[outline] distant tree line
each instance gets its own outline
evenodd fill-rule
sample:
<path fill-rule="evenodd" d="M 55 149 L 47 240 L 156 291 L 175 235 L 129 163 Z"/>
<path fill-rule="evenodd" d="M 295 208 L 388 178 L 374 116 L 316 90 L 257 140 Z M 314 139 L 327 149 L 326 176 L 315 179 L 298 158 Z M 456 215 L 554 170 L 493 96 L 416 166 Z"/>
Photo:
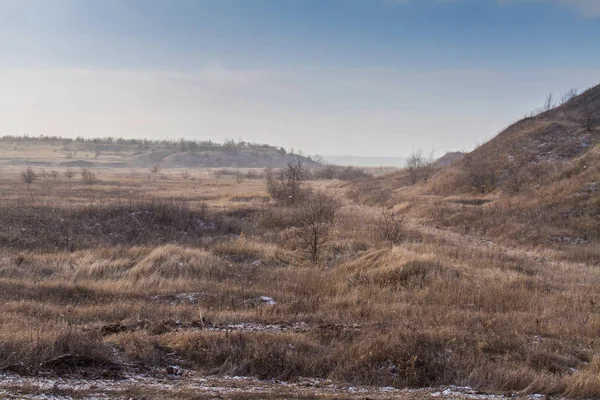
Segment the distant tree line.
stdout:
<path fill-rule="evenodd" d="M 58 136 L 40 135 L 41 136 L 18 135 L 5 135 L 0 137 L 1 141 L 23 142 L 32 141 L 59 143 L 66 146 L 77 143 L 89 145 L 117 145 L 135 147 L 142 149 L 157 147 L 163 147 L 174 148 L 179 147 L 181 151 L 198 151 L 202 149 L 209 149 L 220 148 L 225 149 L 248 148 L 274 149 L 284 156 L 288 152 L 282 147 L 278 147 L 265 144 L 261 144 L 239 140 L 238 141 L 226 139 L 223 143 L 219 143 L 209 140 L 197 140 L 181 139 L 177 140 L 167 139 L 133 139 L 117 137 L 87 138 L 79 136 L 75 138 L 66 138 Z"/>

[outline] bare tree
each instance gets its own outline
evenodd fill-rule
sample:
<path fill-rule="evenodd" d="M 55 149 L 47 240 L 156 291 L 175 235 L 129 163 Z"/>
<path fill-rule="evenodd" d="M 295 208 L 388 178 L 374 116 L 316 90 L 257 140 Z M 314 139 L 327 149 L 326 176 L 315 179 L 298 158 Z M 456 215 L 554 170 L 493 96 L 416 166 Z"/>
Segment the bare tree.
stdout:
<path fill-rule="evenodd" d="M 334 223 L 339 204 L 336 200 L 323 193 L 319 192 L 313 195 L 306 201 L 299 206 L 295 212 L 294 219 L 294 233 L 304 246 L 308 253 L 310 260 L 317 264 L 322 247 L 328 240 L 330 231 Z"/>
<path fill-rule="evenodd" d="M 553 93 L 550 93 L 546 99 L 542 110 L 545 112 L 549 111 L 553 108 L 555 104 L 554 103 Z"/>
<path fill-rule="evenodd" d="M 563 95 L 560 102 L 562 104 L 564 104 L 576 97 L 578 94 L 578 93 L 577 89 L 572 88 Z"/>
<path fill-rule="evenodd" d="M 413 152 L 407 160 L 406 165 L 409 175 L 409 179 L 411 184 L 416 184 L 419 178 L 424 161 L 425 161 L 421 150 L 413 151 Z"/>
<path fill-rule="evenodd" d="M 75 171 L 71 168 L 67 168 L 64 172 L 65 177 L 69 179 L 72 179 L 75 175 Z"/>
<path fill-rule="evenodd" d="M 244 181 L 244 176 L 242 172 L 238 169 L 236 169 L 235 173 L 236 183 L 239 184 L 243 183 Z"/>
<path fill-rule="evenodd" d="M 156 175 L 157 174 L 160 172 L 161 168 L 160 164 L 156 163 L 152 165 L 150 169 L 151 172 Z"/>
<path fill-rule="evenodd" d="M 82 168 L 81 172 L 81 176 L 84 183 L 90 185 L 96 183 L 97 179 L 96 175 L 94 172 L 87 168 Z"/>
<path fill-rule="evenodd" d="M 504 163 L 503 180 L 504 187 L 511 193 L 519 193 L 525 183 L 530 176 L 526 167 L 528 157 L 523 149 L 514 142 L 510 144 L 510 149 L 505 165 Z"/>
<path fill-rule="evenodd" d="M 477 151 L 466 156 L 464 164 L 469 181 L 471 185 L 483 194 L 490 189 L 494 189 L 496 186 L 497 176 L 496 165 L 493 159 L 485 156 Z"/>
<path fill-rule="evenodd" d="M 33 168 L 29 167 L 27 169 L 23 171 L 21 175 L 23 182 L 27 184 L 28 186 L 36 180 L 38 176 L 37 175 Z"/>
<path fill-rule="evenodd" d="M 424 158 L 421 169 L 422 171 L 421 175 L 422 175 L 424 182 L 427 183 L 429 179 L 433 174 L 435 165 L 434 153 L 435 152 L 431 151 L 427 158 Z"/>
<path fill-rule="evenodd" d="M 506 183 L 508 190 L 512 193 L 516 193 L 520 192 L 525 182 L 527 177 L 523 161 L 516 158 L 512 158 L 508 163 L 506 170 Z"/>
<path fill-rule="evenodd" d="M 305 175 L 305 170 L 300 160 L 289 164 L 285 168 L 276 173 L 271 169 L 266 169 L 265 174 L 266 182 L 267 186 L 267 190 L 271 196 L 280 202 L 289 205 L 294 205 L 301 201 L 306 196 L 306 191 L 303 187 L 303 183 Z"/>

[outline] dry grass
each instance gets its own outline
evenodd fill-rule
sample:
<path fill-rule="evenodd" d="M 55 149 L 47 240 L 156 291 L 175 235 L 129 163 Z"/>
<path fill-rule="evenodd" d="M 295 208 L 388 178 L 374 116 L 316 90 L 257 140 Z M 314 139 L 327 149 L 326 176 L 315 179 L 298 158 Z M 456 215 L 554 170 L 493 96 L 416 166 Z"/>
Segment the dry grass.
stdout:
<path fill-rule="evenodd" d="M 310 265 L 288 234 L 294 210 L 267 203 L 263 180 L 247 178 L 239 184 L 233 176 L 214 177 L 205 171 L 193 171 L 186 177 L 173 171 L 163 172 L 165 180 L 143 171 L 97 170 L 98 182 L 92 186 L 63 177 L 40 179 L 28 186 L 20 182 L 20 169 L 5 168 L 0 176 L 1 209 L 0 294 L 0 366 L 26 373 L 57 367 L 52 361 L 67 354 L 100 361 L 93 365 L 119 365 L 142 370 L 176 364 L 208 374 L 232 374 L 291 380 L 301 376 L 330 378 L 350 383 L 417 387 L 446 384 L 464 384 L 495 390 L 551 393 L 574 397 L 599 396 L 600 272 L 594 265 L 598 252 L 598 238 L 583 216 L 557 223 L 554 217 L 563 204 L 557 201 L 542 217 L 518 214 L 537 206 L 528 194 L 510 197 L 510 206 L 490 194 L 491 203 L 479 205 L 477 196 L 446 197 L 421 192 L 421 188 L 391 187 L 385 202 L 378 202 L 376 193 L 343 203 L 319 265 Z M 374 232 L 382 203 L 401 213 L 410 209 L 406 222 L 407 239 L 396 245 L 381 245 Z M 588 233 L 585 247 L 531 239 L 511 241 L 513 235 L 535 229 L 554 235 L 559 226 L 567 235 Z M 541 190 L 540 195 L 558 199 L 596 176 L 594 171 L 578 172 Z M 334 181 L 314 185 L 340 199 L 350 187 Z M 582 209 L 597 206 L 597 195 L 577 202 Z M 501 244 L 492 245 L 481 240 L 485 235 Z M 430 217 L 440 226 L 420 225 Z M 385 178 L 373 184 L 385 189 Z M 272 298 L 276 304 L 265 303 L 263 296 Z M 443 209 L 443 216 L 431 214 Z"/>

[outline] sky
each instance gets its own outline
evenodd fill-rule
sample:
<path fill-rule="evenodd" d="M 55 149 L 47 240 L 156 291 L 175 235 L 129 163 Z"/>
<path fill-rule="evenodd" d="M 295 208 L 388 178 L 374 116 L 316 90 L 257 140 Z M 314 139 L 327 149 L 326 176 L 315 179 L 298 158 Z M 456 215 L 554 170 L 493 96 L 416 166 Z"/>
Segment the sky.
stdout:
<path fill-rule="evenodd" d="M 221 141 L 232 139 L 281 146 L 308 154 L 403 157 L 418 149 L 440 155 L 447 151 L 468 151 L 543 104 L 550 92 L 557 98 L 570 89 L 584 90 L 600 82 L 600 0 L 0 0 L 0 135 L 53 135 L 64 136 L 190 139 Z"/>

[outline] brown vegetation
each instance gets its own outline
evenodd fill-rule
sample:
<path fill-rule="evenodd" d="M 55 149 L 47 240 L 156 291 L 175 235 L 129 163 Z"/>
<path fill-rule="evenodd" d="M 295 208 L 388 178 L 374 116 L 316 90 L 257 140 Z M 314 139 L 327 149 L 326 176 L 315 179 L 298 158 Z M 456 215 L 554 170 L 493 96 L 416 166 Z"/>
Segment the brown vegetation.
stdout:
<path fill-rule="evenodd" d="M 116 377 L 132 370 L 161 372 L 175 366 L 205 374 L 248 375 L 264 379 L 328 378 L 350 384 L 415 387 L 455 384 L 501 392 L 542 393 L 573 397 L 598 397 L 600 365 L 600 294 L 600 202 L 600 149 L 587 129 L 585 115 L 576 105 L 597 95 L 587 92 L 531 121 L 524 121 L 451 166 L 412 186 L 408 170 L 357 182 L 307 181 L 297 170 L 267 171 L 266 179 L 259 173 L 233 171 L 217 177 L 214 171 L 162 171 L 150 180 L 148 170 L 103 171 L 94 186 L 61 175 L 20 185 L 22 169 L 4 167 L 0 176 L 0 313 L 0 368 L 21 373 L 100 374 Z M 469 164 L 483 160 L 493 166 L 493 176 L 484 176 L 484 194 L 469 172 Z M 564 127 L 577 127 L 573 137 Z"/>
<path fill-rule="evenodd" d="M 77 358 L 78 371 L 98 371 L 112 377 L 133 368 L 140 370 L 175 365 L 209 374 L 231 374 L 291 380 L 301 376 L 328 378 L 358 384 L 419 387 L 454 383 L 501 390 L 551 391 L 571 395 L 597 395 L 595 376 L 597 352 L 596 289 L 600 281 L 598 270 L 571 262 L 555 261 L 549 252 L 541 262 L 529 253 L 473 244 L 460 237 L 424 230 L 417 236 L 407 216 L 402 220 L 368 207 L 343 204 L 333 218 L 308 218 L 306 227 L 330 225 L 326 241 L 319 241 L 318 258 L 306 257 L 301 238 L 303 216 L 313 217 L 311 199 L 293 206 L 253 203 L 253 196 L 264 196 L 264 180 L 248 179 L 237 185 L 235 175 L 215 180 L 181 179 L 178 173 L 166 175 L 166 179 L 148 180 L 143 175 L 103 172 L 103 178 L 90 191 L 82 180 L 35 181 L 28 190 L 13 184 L 19 173 L 3 170 L 2 239 L 4 251 L 0 263 L 2 311 L 0 366 L 27 374 L 42 370 L 65 374 L 63 360 Z M 383 236 L 373 235 L 382 224 L 382 215 L 389 217 Z M 338 182 L 320 188 L 335 196 Z M 153 192 L 154 200 L 135 200 Z M 386 246 L 379 244 L 389 235 Z"/>

